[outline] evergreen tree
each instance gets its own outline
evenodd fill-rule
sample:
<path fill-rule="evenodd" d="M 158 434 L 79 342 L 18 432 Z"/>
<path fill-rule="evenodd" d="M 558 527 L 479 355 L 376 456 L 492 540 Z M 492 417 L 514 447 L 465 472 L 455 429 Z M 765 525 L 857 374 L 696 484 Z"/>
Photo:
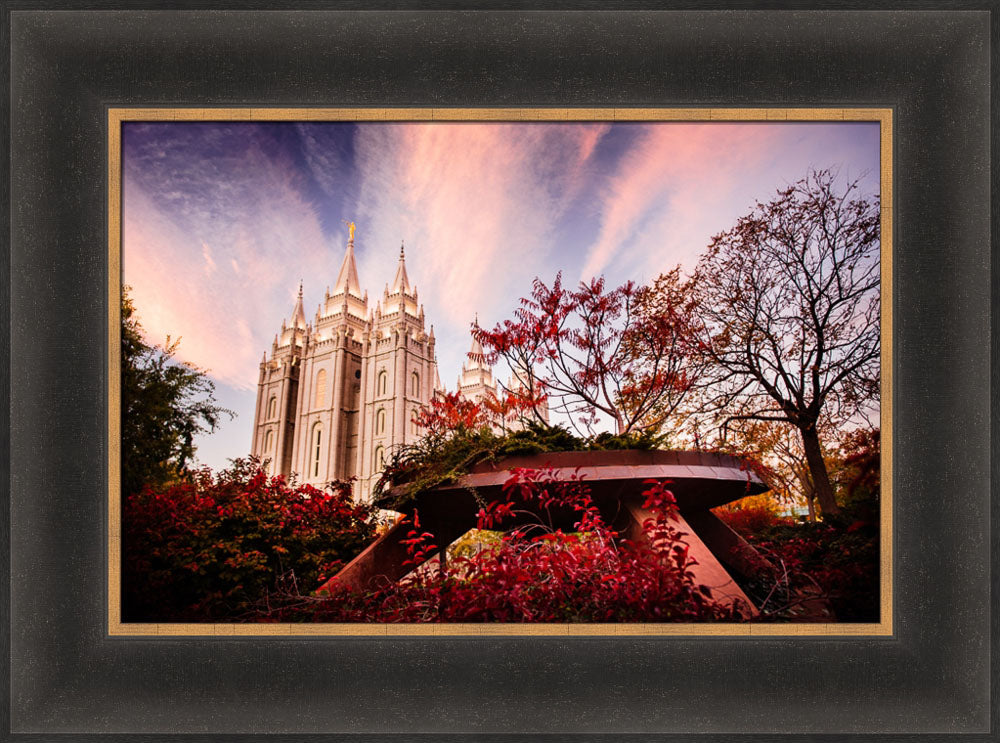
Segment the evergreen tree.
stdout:
<path fill-rule="evenodd" d="M 222 415 L 235 416 L 232 412 L 217 405 L 214 395 L 214 384 L 203 370 L 191 364 L 174 359 L 180 339 L 173 340 L 168 336 L 164 346 L 145 343 L 135 307 L 126 286 L 122 290 L 121 307 L 121 479 L 123 495 L 139 492 L 145 484 L 158 487 L 184 479 L 195 452 L 194 438 L 197 433 L 214 431 Z"/>

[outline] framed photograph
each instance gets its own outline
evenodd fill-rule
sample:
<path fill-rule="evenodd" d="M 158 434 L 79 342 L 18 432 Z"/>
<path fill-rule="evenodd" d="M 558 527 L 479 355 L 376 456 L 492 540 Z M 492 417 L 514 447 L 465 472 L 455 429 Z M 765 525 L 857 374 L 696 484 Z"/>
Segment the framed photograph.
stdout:
<path fill-rule="evenodd" d="M 271 633 L 396 634 L 891 634 L 891 481 L 891 445 L 880 457 L 879 434 L 891 442 L 891 310 L 892 118 L 890 109 L 406 109 L 111 109 L 109 113 L 109 265 L 109 298 L 109 397 L 109 525 L 110 634 Z M 369 293 L 358 277 L 384 273 L 385 290 Z M 409 259 L 404 244 L 385 248 L 390 231 L 411 235 Z M 805 447 L 814 429 L 820 461 L 814 472 Z M 325 290 L 299 279 L 294 272 L 327 278 Z M 653 480 L 668 501 L 652 507 Z"/>
<path fill-rule="evenodd" d="M 9 10 L 11 54 L 10 452 L 8 737 L 70 733 L 343 737 L 665 735 L 727 739 L 756 734 L 982 734 L 991 731 L 990 379 L 990 11 L 680 11 L 665 6 L 631 11 L 547 10 Z M 510 590 L 497 565 L 544 585 L 546 590 Z M 805 337 L 808 312 L 836 320 L 818 340 Z M 748 377 L 738 352 L 763 338 Z"/>

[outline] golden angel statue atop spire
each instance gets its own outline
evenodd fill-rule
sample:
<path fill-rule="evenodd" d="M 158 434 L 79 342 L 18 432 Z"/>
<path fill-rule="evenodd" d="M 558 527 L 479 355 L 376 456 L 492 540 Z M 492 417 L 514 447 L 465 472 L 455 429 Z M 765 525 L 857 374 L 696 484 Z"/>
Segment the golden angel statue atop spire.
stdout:
<path fill-rule="evenodd" d="M 344 223 L 348 226 L 349 232 L 349 242 L 353 242 L 355 233 L 355 223 L 351 221 L 344 220 Z"/>

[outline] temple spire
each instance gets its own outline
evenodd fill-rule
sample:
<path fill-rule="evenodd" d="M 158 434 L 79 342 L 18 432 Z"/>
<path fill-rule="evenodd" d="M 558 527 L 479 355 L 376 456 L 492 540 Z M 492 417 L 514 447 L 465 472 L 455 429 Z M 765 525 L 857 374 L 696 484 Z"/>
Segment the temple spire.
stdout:
<path fill-rule="evenodd" d="M 350 293 L 360 298 L 361 292 L 354 255 L 354 223 L 348 223 L 349 229 L 349 237 L 346 252 L 337 279 L 334 289 L 334 295 L 351 292 Z"/>
<path fill-rule="evenodd" d="M 291 321 L 291 326 L 301 329 L 306 329 L 306 322 L 303 305 L 303 284 L 301 279 L 300 281 L 297 298 L 293 311 Z"/>
<path fill-rule="evenodd" d="M 482 345 L 473 332 L 471 346 L 467 356 L 469 363 L 466 368 L 473 369 L 489 369 L 485 363 L 485 354 Z M 478 311 L 475 315 L 474 325 L 474 329 L 479 329 L 478 316 Z"/>
<path fill-rule="evenodd" d="M 402 293 L 411 294 L 411 289 L 405 265 L 405 252 L 403 243 L 401 241 L 398 267 L 390 292 L 391 294 Z"/>

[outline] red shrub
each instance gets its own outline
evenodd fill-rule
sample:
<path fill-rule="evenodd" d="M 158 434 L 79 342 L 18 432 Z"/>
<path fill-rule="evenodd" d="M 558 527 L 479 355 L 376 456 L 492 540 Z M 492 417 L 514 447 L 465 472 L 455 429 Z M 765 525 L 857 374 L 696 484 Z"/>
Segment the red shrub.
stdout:
<path fill-rule="evenodd" d="M 744 536 L 756 534 L 780 525 L 786 525 L 792 523 L 789 519 L 778 516 L 773 510 L 764 505 L 750 505 L 745 507 L 735 508 L 719 508 L 714 511 L 715 515 L 730 527 Z"/>
<path fill-rule="evenodd" d="M 551 471 L 515 469 L 503 489 L 508 500 L 491 503 L 480 509 L 478 527 L 495 529 L 523 511 L 524 504 L 533 501 L 535 506 L 575 510 L 579 516 L 573 533 L 547 529 L 541 524 L 523 524 L 507 532 L 499 544 L 472 555 L 453 558 L 445 570 L 436 573 L 419 571 L 409 580 L 366 591 L 336 589 L 330 598 L 288 596 L 282 606 L 263 611 L 259 618 L 269 621 L 385 622 L 645 622 L 734 620 L 733 611 L 713 601 L 707 588 L 695 584 L 683 535 L 672 526 L 676 507 L 672 494 L 659 482 L 651 482 L 646 494 L 646 506 L 656 514 L 645 526 L 649 542 L 643 544 L 615 543 L 616 534 L 604 524 L 586 486 L 577 478 L 555 480 Z M 420 528 L 419 514 L 414 514 L 408 538 L 409 553 L 415 557 L 437 551 L 433 535 Z"/>
<path fill-rule="evenodd" d="M 782 525 L 747 538 L 753 545 L 779 568 L 782 582 L 792 591 L 803 590 L 827 600 L 838 621 L 867 622 L 878 621 L 880 588 L 879 581 L 879 539 L 876 525 L 858 522 L 845 530 L 826 523 L 802 523 Z"/>
<path fill-rule="evenodd" d="M 237 618 L 272 592 L 297 585 L 311 587 L 331 576 L 373 538 L 372 508 L 352 503 L 349 483 L 334 483 L 322 491 L 308 485 L 292 486 L 279 477 L 269 477 L 257 461 L 236 461 L 231 469 L 213 476 L 207 469 L 196 473 L 191 481 L 156 490 L 149 487 L 125 499 L 123 513 L 123 620 L 128 621 L 219 621 Z"/>

